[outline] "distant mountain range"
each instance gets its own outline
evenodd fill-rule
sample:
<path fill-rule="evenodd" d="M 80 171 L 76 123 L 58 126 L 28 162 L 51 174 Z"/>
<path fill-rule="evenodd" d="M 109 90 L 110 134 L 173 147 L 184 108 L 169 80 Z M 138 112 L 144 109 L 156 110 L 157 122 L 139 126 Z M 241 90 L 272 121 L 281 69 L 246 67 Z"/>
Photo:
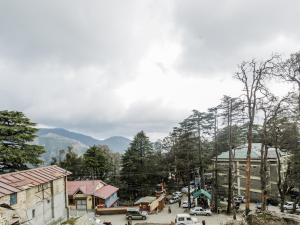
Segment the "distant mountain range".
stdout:
<path fill-rule="evenodd" d="M 42 157 L 45 162 L 48 163 L 50 162 L 52 157 L 57 157 L 59 154 L 59 150 L 63 149 L 67 150 L 68 146 L 72 147 L 77 154 L 82 155 L 90 146 L 95 145 L 106 145 L 113 151 L 122 153 L 128 148 L 131 141 L 127 138 L 120 136 L 114 136 L 103 140 L 99 140 L 89 136 L 80 133 L 72 132 L 62 128 L 40 128 L 37 134 L 38 136 L 35 141 L 35 143 L 44 146 L 47 151 Z"/>

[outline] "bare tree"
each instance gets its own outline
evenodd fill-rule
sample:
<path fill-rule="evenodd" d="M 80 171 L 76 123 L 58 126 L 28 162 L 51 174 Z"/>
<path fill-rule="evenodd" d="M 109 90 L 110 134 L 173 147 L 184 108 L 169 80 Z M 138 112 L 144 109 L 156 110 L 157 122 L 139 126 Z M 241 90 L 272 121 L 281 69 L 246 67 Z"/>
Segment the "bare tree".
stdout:
<path fill-rule="evenodd" d="M 232 128 L 234 122 L 236 126 L 242 119 L 243 117 L 243 102 L 238 98 L 233 98 L 229 96 L 224 96 L 221 101 L 221 104 L 217 107 L 219 108 L 221 112 L 221 116 L 223 119 L 226 125 L 228 130 L 227 145 L 229 150 L 228 171 L 228 189 L 227 193 L 228 197 L 227 208 L 227 213 L 230 215 L 232 207 L 234 210 L 234 219 L 236 219 L 235 204 L 234 206 L 233 195 L 233 149 L 236 147 L 233 141 Z"/>
<path fill-rule="evenodd" d="M 298 89 L 298 112 L 300 115 L 300 52 L 298 52 L 291 55 L 290 58 L 285 61 L 281 62 L 281 66 L 277 75 L 278 75 L 285 80 L 294 84 L 296 84 L 296 85 Z"/>
<path fill-rule="evenodd" d="M 247 150 L 246 169 L 246 207 L 245 205 L 246 215 L 248 215 L 250 211 L 250 201 L 251 171 L 251 157 L 253 138 L 253 128 L 257 107 L 257 101 L 261 96 L 262 92 L 264 96 L 268 91 L 264 82 L 267 78 L 269 76 L 273 73 L 275 61 L 279 56 L 273 56 L 268 59 L 263 61 L 252 60 L 248 62 L 244 62 L 239 66 L 238 71 L 235 75 L 235 78 L 239 80 L 243 84 L 243 89 L 247 111 L 248 126 L 247 137 L 248 146 Z"/>
<path fill-rule="evenodd" d="M 263 114 L 263 122 L 261 132 L 261 155 L 260 176 L 261 186 L 262 196 L 261 194 L 262 210 L 264 211 L 266 210 L 267 194 L 268 196 L 267 183 L 268 178 L 267 174 L 268 170 L 267 164 L 268 154 L 269 143 L 270 141 L 268 136 L 268 132 L 271 127 L 271 123 L 276 120 L 279 114 L 283 112 L 284 108 L 283 109 L 282 105 L 286 99 L 286 98 L 279 99 L 277 98 L 273 95 L 269 93 L 265 97 L 260 99 L 258 102 L 258 110 L 260 110 Z"/>

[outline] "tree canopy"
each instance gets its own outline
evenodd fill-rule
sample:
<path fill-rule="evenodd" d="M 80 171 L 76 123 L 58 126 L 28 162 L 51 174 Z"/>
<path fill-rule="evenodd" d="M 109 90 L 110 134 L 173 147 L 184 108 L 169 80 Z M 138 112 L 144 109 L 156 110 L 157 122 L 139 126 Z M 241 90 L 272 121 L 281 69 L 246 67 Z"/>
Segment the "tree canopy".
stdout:
<path fill-rule="evenodd" d="M 1 172 L 8 171 L 12 171 L 25 169 L 31 166 L 36 166 L 42 163 L 40 157 L 45 151 L 43 147 L 32 143 L 36 136 L 37 128 L 35 128 L 36 123 L 31 122 L 22 112 L 12 111 L 0 111 L 0 166 Z"/>

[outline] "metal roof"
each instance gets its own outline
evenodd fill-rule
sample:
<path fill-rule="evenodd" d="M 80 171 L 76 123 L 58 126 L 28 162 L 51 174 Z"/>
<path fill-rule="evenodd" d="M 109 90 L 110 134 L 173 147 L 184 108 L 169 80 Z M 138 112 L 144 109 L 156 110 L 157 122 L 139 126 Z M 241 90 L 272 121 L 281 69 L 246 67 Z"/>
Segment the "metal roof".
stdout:
<path fill-rule="evenodd" d="M 8 173 L 0 175 L 0 197 L 25 190 L 35 186 L 50 182 L 51 181 L 67 176 L 71 174 L 70 172 L 59 167 L 55 165 L 51 166 L 37 168 L 21 171 L 10 173 Z"/>
<path fill-rule="evenodd" d="M 156 197 L 150 196 L 145 196 L 147 197 L 143 197 L 138 200 L 133 204 L 136 205 L 143 203 L 149 203 L 149 204 L 156 200 Z"/>
<path fill-rule="evenodd" d="M 245 144 L 233 149 L 234 159 L 246 159 L 247 157 L 247 149 L 248 145 L 246 144 Z M 251 159 L 260 159 L 261 157 L 261 143 L 252 143 Z M 268 148 L 268 159 L 277 159 L 276 152 L 275 148 L 270 147 L 272 148 Z M 229 151 L 228 151 L 221 153 L 218 157 L 218 159 L 229 159 Z M 279 153 L 281 157 L 285 153 L 279 150 Z"/>
<path fill-rule="evenodd" d="M 67 187 L 68 195 L 71 196 L 75 194 L 79 191 L 80 191 L 85 195 L 94 195 L 100 198 L 105 199 L 106 199 L 119 190 L 118 188 L 107 184 L 101 180 L 85 180 L 81 181 L 68 181 L 67 183 Z"/>

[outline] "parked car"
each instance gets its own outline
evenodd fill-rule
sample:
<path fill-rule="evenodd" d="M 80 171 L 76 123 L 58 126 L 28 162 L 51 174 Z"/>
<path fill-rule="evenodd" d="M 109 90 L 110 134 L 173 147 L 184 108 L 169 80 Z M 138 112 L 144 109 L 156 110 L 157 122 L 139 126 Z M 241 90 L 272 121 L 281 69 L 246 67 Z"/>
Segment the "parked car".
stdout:
<path fill-rule="evenodd" d="M 245 197 L 241 195 L 234 197 L 234 199 L 236 202 L 243 203 L 245 202 Z"/>
<path fill-rule="evenodd" d="M 201 207 L 196 207 L 190 210 L 190 215 L 200 215 L 211 216 L 212 214 L 211 210 L 209 209 L 204 209 Z"/>
<path fill-rule="evenodd" d="M 126 219 L 131 220 L 146 220 L 147 218 L 146 214 L 140 211 L 138 210 L 140 209 L 133 208 L 129 208 L 128 210 L 127 208 Z"/>
<path fill-rule="evenodd" d="M 284 210 L 292 210 L 294 206 L 294 202 L 288 201 L 286 203 L 285 201 L 284 207 L 283 205 Z M 298 204 L 297 206 L 296 204 L 296 209 L 299 208 Z"/>
<path fill-rule="evenodd" d="M 178 225 L 184 225 L 197 224 L 198 220 L 199 219 L 195 218 L 192 217 L 188 214 L 177 214 L 175 220 L 175 224 Z"/>
<path fill-rule="evenodd" d="M 188 201 L 183 201 L 181 206 L 184 208 L 189 208 L 189 206 Z M 195 206 L 194 202 L 191 202 L 190 208 L 196 207 Z"/>
<path fill-rule="evenodd" d="M 268 197 L 267 202 L 268 205 L 277 206 L 279 205 L 279 203 L 278 199 L 274 198 L 269 198 Z"/>
<path fill-rule="evenodd" d="M 182 197 L 182 192 L 178 191 L 175 192 L 171 194 L 174 196 L 177 196 Z"/>
<path fill-rule="evenodd" d="M 169 201 L 170 204 L 173 204 L 179 201 L 180 199 L 180 197 L 178 196 L 173 196 Z"/>
<path fill-rule="evenodd" d="M 188 186 L 186 186 L 182 188 L 181 191 L 183 193 L 188 193 Z M 195 190 L 194 186 L 191 186 L 190 184 L 190 193 L 194 192 Z"/>

